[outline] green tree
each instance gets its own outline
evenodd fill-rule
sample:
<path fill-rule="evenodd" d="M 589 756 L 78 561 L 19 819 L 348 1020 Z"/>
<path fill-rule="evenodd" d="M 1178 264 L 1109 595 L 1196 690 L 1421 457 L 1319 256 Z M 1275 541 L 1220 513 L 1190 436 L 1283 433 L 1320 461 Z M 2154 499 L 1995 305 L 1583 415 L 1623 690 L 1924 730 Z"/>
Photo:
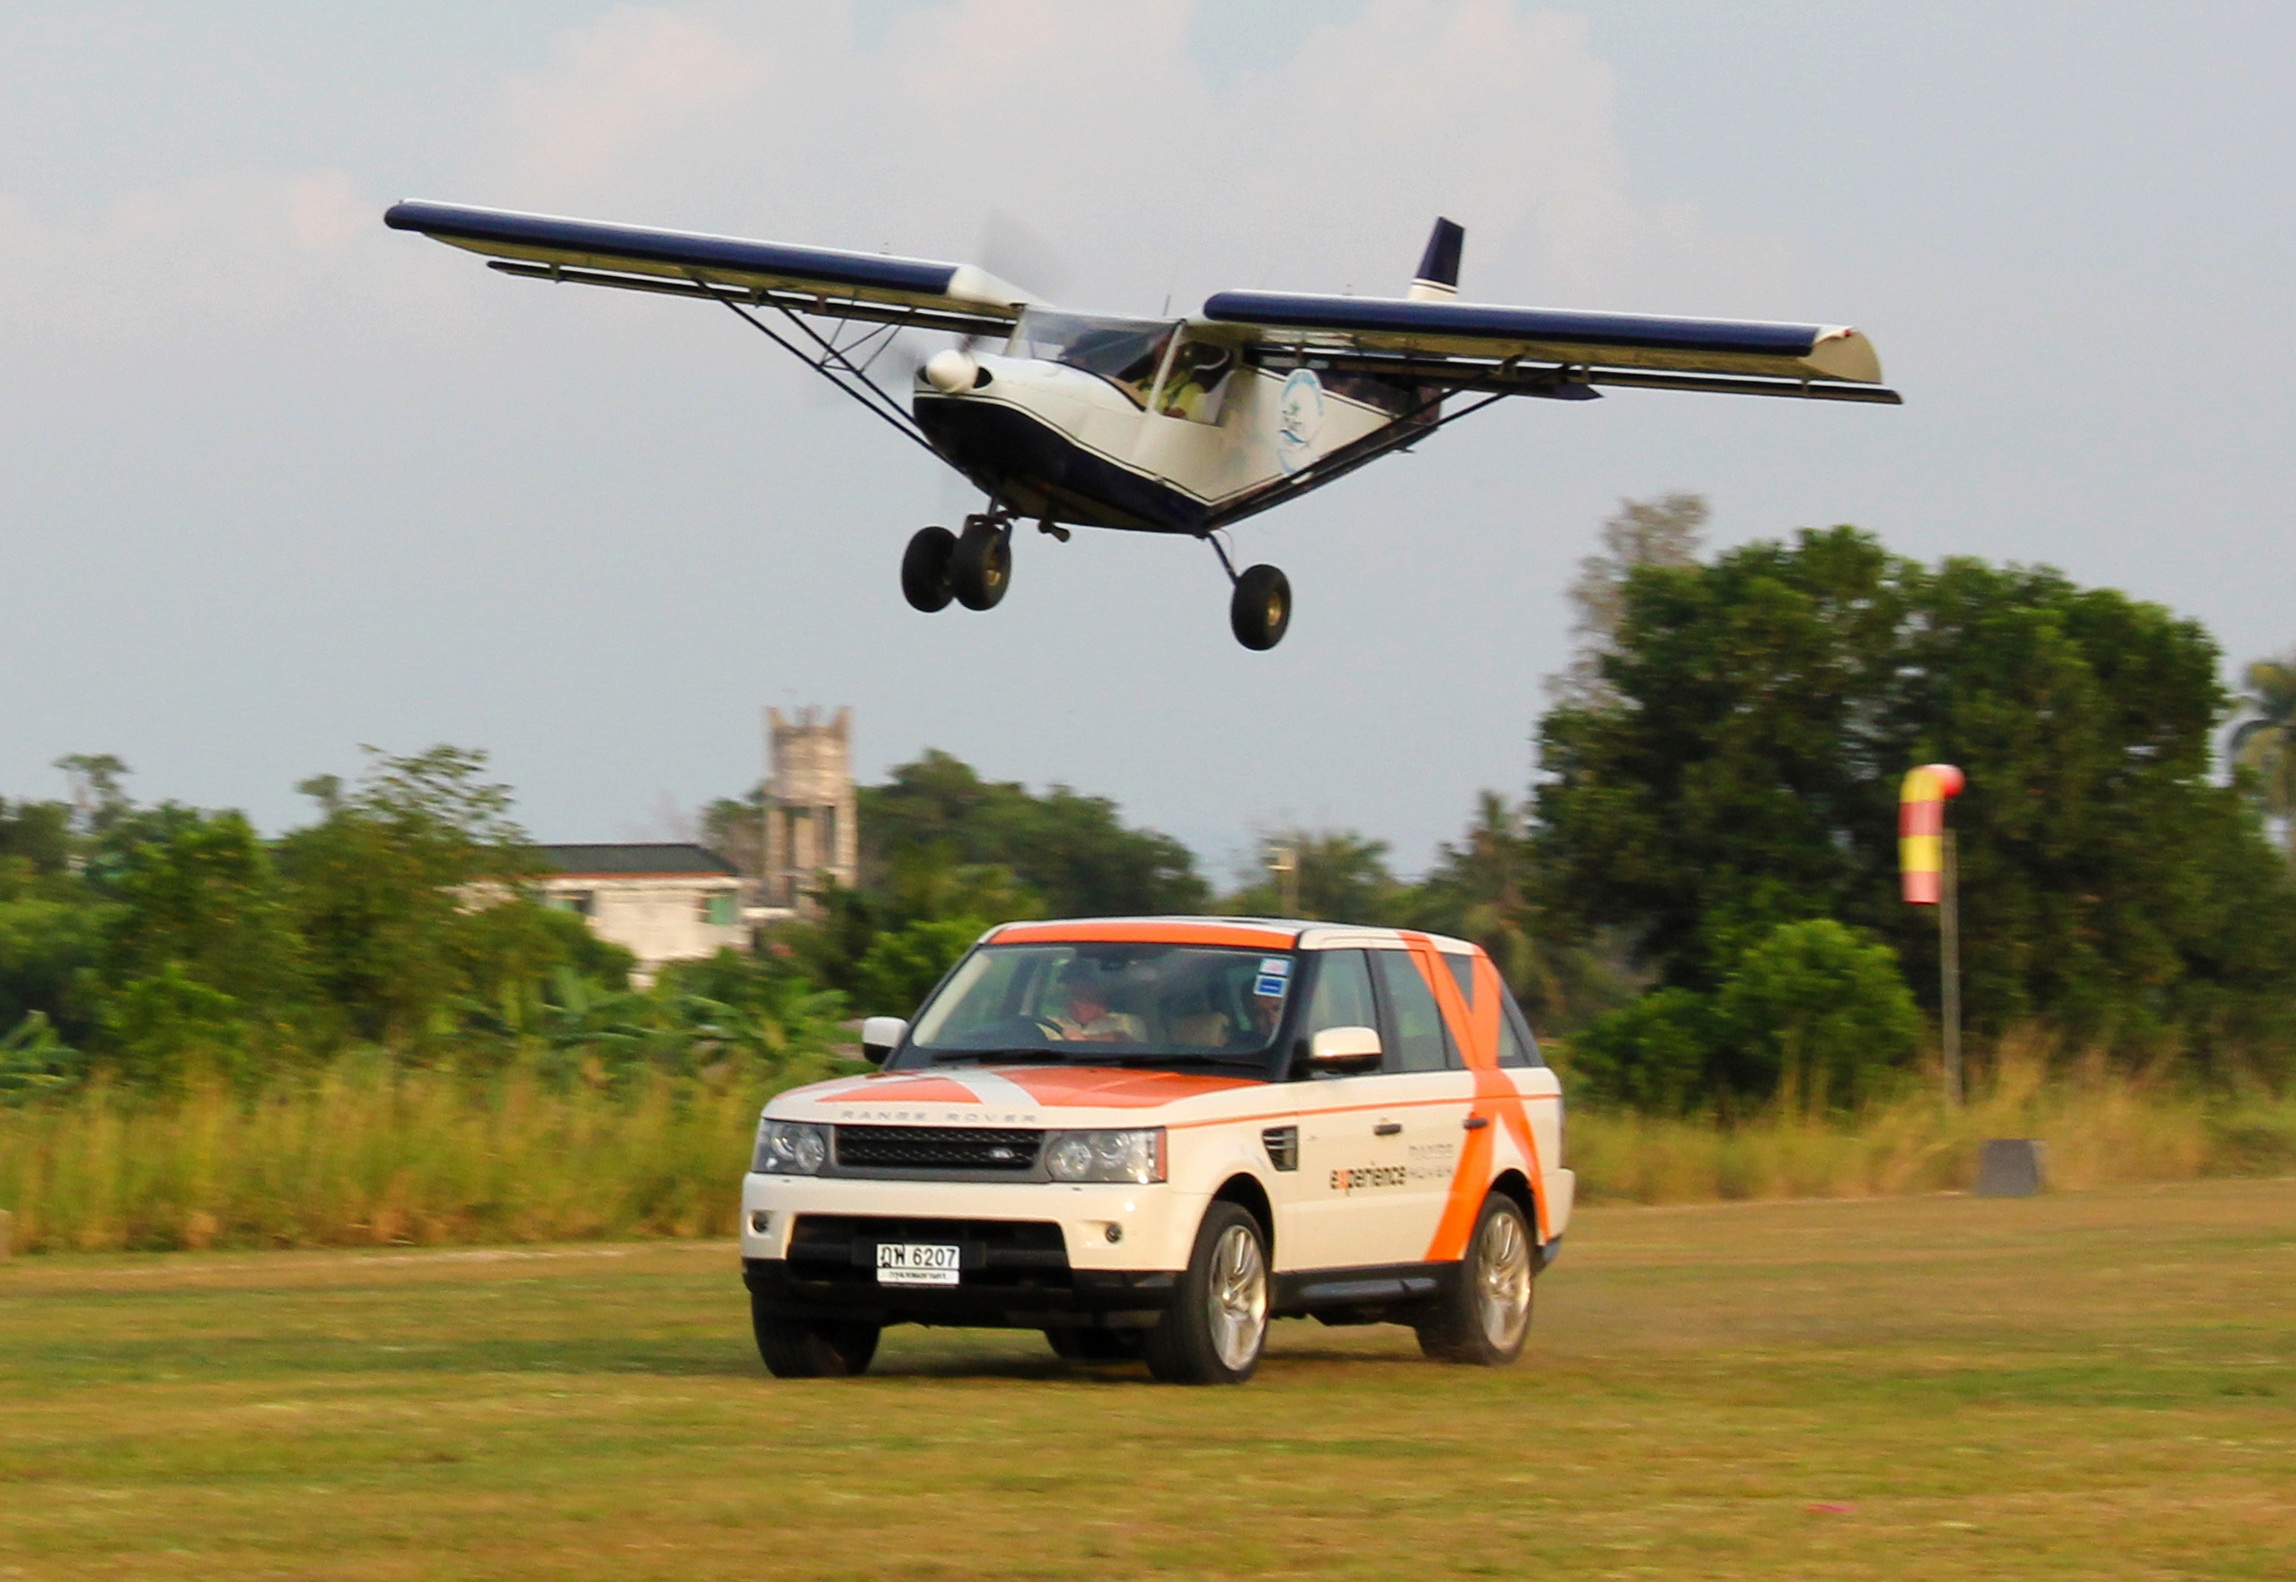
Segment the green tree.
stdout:
<path fill-rule="evenodd" d="M 2248 666 L 2243 679 L 2247 690 L 2239 701 L 2246 717 L 2237 724 L 2230 739 L 2230 753 L 2234 764 L 2252 775 L 2261 804 L 2272 815 L 2285 821 L 2285 835 L 2291 860 L 2296 860 L 2296 652 L 2285 658 L 2255 661 Z"/>
<path fill-rule="evenodd" d="M 10 801 L 0 797 L 0 902 L 34 894 L 57 894 L 67 889 L 74 854 L 72 839 L 72 809 L 66 804 L 55 802 Z"/>
<path fill-rule="evenodd" d="M 855 971 L 857 1005 L 867 1013 L 912 1017 L 928 993 L 984 931 L 986 925 L 973 916 L 938 919 L 920 919 L 875 935 Z"/>
<path fill-rule="evenodd" d="M 1387 926 L 1408 922 L 1409 893 L 1387 867 L 1389 844 L 1352 830 L 1310 830 L 1291 828 L 1263 834 L 1262 849 L 1296 865 L 1296 875 L 1288 883 L 1271 872 L 1246 884 L 1225 903 L 1225 910 L 1238 915 L 1299 918 Z"/>
<path fill-rule="evenodd" d="M 1125 826 L 1114 803 L 1057 785 L 1037 796 L 1018 783 L 985 781 L 969 766 L 945 752 L 929 749 L 919 760 L 894 768 L 887 784 L 860 790 L 859 813 L 865 886 L 879 881 L 900 852 L 931 846 L 950 850 L 957 866 L 1006 868 L 1056 916 L 1108 916 L 1202 911 L 1210 892 L 1195 870 L 1193 855 L 1183 844 L 1159 832 Z"/>
<path fill-rule="evenodd" d="M 122 782 L 132 772 L 124 762 L 112 754 L 71 754 L 56 760 L 55 767 L 65 772 L 71 784 L 77 820 L 85 830 L 100 834 L 117 822 L 133 807 Z"/>
<path fill-rule="evenodd" d="M 818 917 L 780 929 L 770 949 L 782 951 L 815 982 L 843 994 L 873 1014 L 906 1014 L 980 934 L 996 923 L 1044 916 L 1043 902 L 1003 866 L 960 863 L 954 844 L 946 840 L 907 849 L 893 857 L 880 885 L 862 892 L 828 885 L 814 895 Z"/>
<path fill-rule="evenodd" d="M 89 989 L 100 946 L 101 910 L 96 896 L 73 870 L 77 852 L 68 803 L 0 800 L 0 1033 L 8 1033 L 34 1016 L 59 1039 L 82 1042 L 92 1030 Z"/>
<path fill-rule="evenodd" d="M 1632 999 L 1637 987 L 1614 940 L 1573 927 L 1537 901 L 1536 855 L 1521 811 L 1494 792 L 1483 791 L 1461 841 L 1443 845 L 1429 874 L 1410 890 L 1399 912 L 1412 926 L 1473 941 L 1485 949 L 1535 1024 L 1546 1030 L 1565 1030 Z"/>
<path fill-rule="evenodd" d="M 1776 1096 L 1789 1107 L 1813 1110 L 1854 1108 L 1913 1060 L 1920 1040 L 1921 1020 L 1889 946 L 1863 937 L 1830 918 L 1778 925 L 1743 954 L 1724 981 L 1715 1002 L 1721 1070 L 1711 1075 L 1734 1092 Z"/>
<path fill-rule="evenodd" d="M 1584 559 L 1567 596 L 1574 609 L 1572 662 L 1565 671 L 1548 679 L 1549 692 L 1559 701 L 1593 707 L 1613 701 L 1602 665 L 1617 653 L 1617 636 L 1625 604 L 1625 583 L 1635 570 L 1646 567 L 1687 567 L 1698 562 L 1711 509 L 1703 495 L 1678 492 L 1647 500 L 1622 499 L 1618 510 L 1601 525 L 1599 552 Z"/>
<path fill-rule="evenodd" d="M 1712 1105 L 1722 1096 L 1714 1067 L 1723 1039 L 1709 997 L 1681 988 L 1661 988 L 1600 1016 L 1570 1041 L 1571 1071 L 1593 1101 L 1662 1114 L 1679 1114 Z"/>
<path fill-rule="evenodd" d="M 130 850 L 111 888 L 116 902 L 104 931 L 102 975 L 114 989 L 169 971 L 225 995 L 283 1036 L 308 995 L 301 950 L 268 849 L 241 813 L 193 814 L 159 838 Z"/>
<path fill-rule="evenodd" d="M 1662 988 L 1599 1018 L 1572 1042 L 1573 1068 L 1593 1099 L 1672 1114 L 1773 1099 L 1798 1112 L 1855 1108 L 1909 1066 L 1917 1052 L 1922 1024 L 1890 947 L 1825 918 L 1778 925 L 1756 940 L 1731 964 L 1716 995 L 1703 995 L 1681 987 Z"/>
<path fill-rule="evenodd" d="M 508 788 L 483 779 L 484 754 L 445 746 L 395 758 L 369 748 L 369 766 L 357 785 L 317 824 L 292 832 L 279 845 L 279 861 L 289 881 L 293 915 L 320 992 L 357 1036 L 411 1048 L 452 1033 L 460 1006 L 500 999 L 504 978 L 537 975 L 553 961 L 548 942 L 571 943 L 569 935 L 540 918 L 521 887 L 539 872 L 539 858 L 511 818 Z"/>
<path fill-rule="evenodd" d="M 1936 980 L 1933 920 L 1896 900 L 1895 801 L 1902 772 L 1924 761 L 1958 762 L 1971 780 L 1952 812 L 1960 846 L 1966 1003 L 1979 1026 L 2040 1015 L 2079 1035 L 2226 1047 L 2287 1015 L 2285 959 L 2296 943 L 2296 903 L 2248 808 L 2208 778 L 2210 741 L 2224 704 L 2213 645 L 2198 625 L 2109 590 L 2083 590 L 2050 570 L 1951 559 L 1931 569 L 1889 554 L 1867 534 L 1843 527 L 1735 549 L 1707 565 L 1639 568 L 1627 577 L 1615 651 L 1601 665 L 1609 699 L 1559 705 L 1541 723 L 1535 845 L 1544 897 L 1585 924 L 1629 929 L 1664 985 L 1711 993 L 1744 950 L 1779 924 L 1832 916 L 1894 943 L 1924 994 Z"/>

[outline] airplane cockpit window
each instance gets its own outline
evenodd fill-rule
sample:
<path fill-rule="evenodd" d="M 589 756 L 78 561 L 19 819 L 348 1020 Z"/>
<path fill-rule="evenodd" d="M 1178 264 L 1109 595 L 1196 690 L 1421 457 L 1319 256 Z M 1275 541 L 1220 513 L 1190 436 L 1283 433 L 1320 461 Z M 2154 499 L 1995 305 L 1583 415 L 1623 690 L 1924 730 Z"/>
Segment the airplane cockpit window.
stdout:
<path fill-rule="evenodd" d="M 1146 407 L 1177 325 L 1169 321 L 1144 321 L 1053 312 L 1031 308 L 1023 312 L 1007 350 L 1013 356 L 1051 361 L 1092 373 L 1119 387 L 1137 405 Z"/>
<path fill-rule="evenodd" d="M 1208 424 L 1217 424 L 1229 378 L 1238 361 L 1235 349 L 1216 340 L 1185 338 L 1174 355 L 1170 369 L 1156 397 L 1156 409 L 1162 415 Z"/>

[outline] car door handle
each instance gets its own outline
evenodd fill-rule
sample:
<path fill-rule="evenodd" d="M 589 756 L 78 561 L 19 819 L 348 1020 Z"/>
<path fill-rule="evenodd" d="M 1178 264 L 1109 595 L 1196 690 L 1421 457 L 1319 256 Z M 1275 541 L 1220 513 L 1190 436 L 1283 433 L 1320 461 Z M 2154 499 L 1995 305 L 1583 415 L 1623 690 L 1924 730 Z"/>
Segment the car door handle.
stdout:
<path fill-rule="evenodd" d="M 1487 1128 L 1490 1124 L 1489 1117 L 1475 1116 L 1470 1116 L 1463 1121 L 1463 1128 L 1471 1131 Z"/>
<path fill-rule="evenodd" d="M 1374 1136 L 1391 1136 L 1400 1133 L 1403 1129 L 1401 1123 L 1391 1122 L 1384 1122 L 1374 1125 Z"/>

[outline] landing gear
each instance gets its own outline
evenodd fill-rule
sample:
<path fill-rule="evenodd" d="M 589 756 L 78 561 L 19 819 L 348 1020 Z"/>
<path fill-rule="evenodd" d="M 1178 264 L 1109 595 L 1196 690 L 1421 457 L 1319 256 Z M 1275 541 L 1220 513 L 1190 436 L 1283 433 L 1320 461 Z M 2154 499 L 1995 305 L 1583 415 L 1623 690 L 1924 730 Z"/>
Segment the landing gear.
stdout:
<path fill-rule="evenodd" d="M 1264 651 L 1274 648 L 1285 636 L 1291 611 L 1291 594 L 1285 573 L 1272 565 L 1260 564 L 1247 568 L 1235 581 L 1231 601 L 1231 626 L 1236 639 L 1249 650 Z"/>
<path fill-rule="evenodd" d="M 935 612 L 947 606 L 954 594 L 951 578 L 951 562 L 958 545 L 957 537 L 944 527 L 928 526 L 913 535 L 904 554 L 901 575 L 903 593 L 913 608 L 925 613 Z"/>
<path fill-rule="evenodd" d="M 1000 602 L 1010 585 L 1012 564 L 1011 535 L 1009 526 L 991 517 L 977 516 L 968 519 L 963 535 L 957 539 L 949 567 L 949 582 L 958 601 L 971 610 L 986 611 Z"/>
<path fill-rule="evenodd" d="M 1248 649 L 1261 652 L 1275 647 L 1287 632 L 1291 609 L 1291 595 L 1288 580 L 1280 569 L 1268 564 L 1255 565 L 1238 574 L 1223 541 L 1215 534 L 1205 534 L 1206 541 L 1210 543 L 1233 584 L 1231 600 L 1231 628 L 1238 642 Z"/>
<path fill-rule="evenodd" d="M 904 555 L 901 576 L 904 595 L 913 608 L 929 614 L 945 608 L 953 599 L 972 610 L 988 610 L 1000 602 L 1010 585 L 1012 563 L 1010 514 L 999 512 L 968 516 L 961 536 L 939 526 L 925 527 L 912 536 Z"/>

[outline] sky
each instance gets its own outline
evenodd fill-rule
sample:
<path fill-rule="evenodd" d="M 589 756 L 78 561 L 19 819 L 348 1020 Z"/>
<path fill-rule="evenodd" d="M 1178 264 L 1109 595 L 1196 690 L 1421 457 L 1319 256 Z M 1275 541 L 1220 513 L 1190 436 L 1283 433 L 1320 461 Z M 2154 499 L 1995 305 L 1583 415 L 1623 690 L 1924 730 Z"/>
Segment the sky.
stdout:
<path fill-rule="evenodd" d="M 2269 5 L 1666 3 L 830 0 L 801 4 L 12 4 L 0 27 L 0 796 L 61 795 L 61 754 L 117 753 L 141 798 L 244 808 L 269 829 L 308 817 L 297 780 L 441 742 L 484 749 L 539 839 L 670 838 L 685 811 L 757 780 L 763 705 L 850 705 L 863 779 L 938 746 L 997 778 L 1073 785 L 1187 841 L 1225 879 L 1272 826 L 1352 827 L 1389 842 L 1408 873 L 1463 827 L 1477 790 L 1525 791 L 1545 677 L 1568 661 L 1568 582 L 1621 498 L 1703 491 L 1719 545 L 1849 521 L 1907 555 L 2045 562 L 2201 620 L 2237 666 L 2290 647 L 2296 343 L 2296 8 Z M 517 282 L 379 220 L 403 196 L 963 261 L 1029 235 L 1027 286 L 1085 310 L 1185 313 L 1227 287 L 1400 294 L 1436 213 L 1467 226 L 1462 297 L 1509 303 L 1856 324 L 1873 337 L 1903 409 L 1618 390 L 1599 403 L 1510 402 L 1236 531 L 1241 559 L 1284 566 L 1296 608 L 1282 647 L 1248 654 L 1227 635 L 1225 580 L 1204 545 L 1126 533 L 1020 534 L 1013 591 L 995 612 L 913 613 L 896 585 L 907 536 L 977 507 L 961 484 L 706 305 Z"/>

